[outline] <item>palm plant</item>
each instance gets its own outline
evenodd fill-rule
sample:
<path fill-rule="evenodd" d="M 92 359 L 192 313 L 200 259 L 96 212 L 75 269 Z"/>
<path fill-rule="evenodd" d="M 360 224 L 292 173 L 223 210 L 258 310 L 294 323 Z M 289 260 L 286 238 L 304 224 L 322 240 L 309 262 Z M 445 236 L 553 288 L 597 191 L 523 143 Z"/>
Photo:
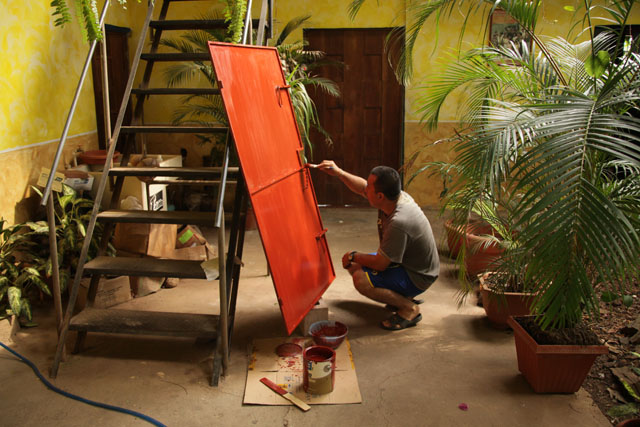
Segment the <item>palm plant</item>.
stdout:
<path fill-rule="evenodd" d="M 305 44 L 301 41 L 285 43 L 286 38 L 310 17 L 306 16 L 292 19 L 284 28 L 276 41 L 287 83 L 291 86 L 291 97 L 299 130 L 307 151 L 311 154 L 312 146 L 309 133 L 313 127 L 330 140 L 328 134 L 319 123 L 316 108 L 306 89 L 307 85 L 313 85 L 334 96 L 340 96 L 337 86 L 330 80 L 312 75 L 311 71 L 317 66 L 324 64 L 321 60 L 323 56 L 322 52 L 304 50 Z M 227 119 L 221 97 L 215 95 L 191 95 L 182 99 L 182 105 L 174 112 L 173 123 L 193 123 L 208 126 L 227 126 Z M 183 53 L 208 52 L 207 42 L 211 40 L 229 41 L 228 34 L 225 30 L 199 30 L 187 32 L 179 38 L 161 40 L 162 45 Z M 168 67 L 165 72 L 165 78 L 168 86 L 177 86 L 193 79 L 202 78 L 212 87 L 216 87 L 216 79 L 211 62 L 195 61 Z M 221 154 L 224 147 L 224 140 L 213 141 L 207 136 L 199 136 L 204 143 L 214 142 L 211 158 Z M 218 19 L 214 12 L 200 19 Z"/>
<path fill-rule="evenodd" d="M 464 104 L 461 129 L 452 139 L 456 153 L 455 164 L 461 173 L 454 178 L 449 205 L 455 204 L 459 222 L 465 221 L 474 206 L 483 199 L 500 200 L 514 205 L 508 219 L 518 231 L 518 248 L 503 259 L 513 265 L 526 263 L 526 279 L 538 293 L 533 306 L 543 327 L 568 327 L 580 322 L 584 314 L 597 316 L 599 307 L 595 283 L 622 294 L 631 279 L 636 278 L 640 261 L 640 229 L 638 221 L 640 209 L 640 122 L 638 118 L 640 57 L 635 52 L 637 40 L 625 51 L 622 31 L 630 16 L 635 0 L 598 2 L 584 1 L 584 20 L 591 37 L 584 43 L 572 44 L 561 38 L 543 39 L 535 34 L 539 3 L 520 0 L 485 1 L 490 12 L 499 5 L 521 25 L 532 38 L 532 46 L 487 47 L 462 53 L 442 76 L 435 78 L 424 88 L 423 121 L 432 128 L 437 126 L 441 106 L 454 90 L 464 88 L 469 95 Z M 619 25 L 597 36 L 590 29 L 598 12 L 607 24 Z M 466 3 L 475 9 L 479 2 L 444 0 L 430 3 L 439 5 L 438 14 L 450 10 L 454 5 Z"/>

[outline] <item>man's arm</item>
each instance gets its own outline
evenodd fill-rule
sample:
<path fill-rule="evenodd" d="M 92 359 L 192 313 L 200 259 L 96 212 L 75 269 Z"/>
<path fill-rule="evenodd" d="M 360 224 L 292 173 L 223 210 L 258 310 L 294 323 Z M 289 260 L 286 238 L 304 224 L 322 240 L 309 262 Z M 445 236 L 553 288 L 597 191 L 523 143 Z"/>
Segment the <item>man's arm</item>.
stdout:
<path fill-rule="evenodd" d="M 345 253 L 342 260 L 344 268 L 348 268 L 352 263 L 367 267 L 377 271 L 384 271 L 390 265 L 391 261 L 385 256 L 378 251 L 375 255 L 359 252 L 352 252 Z M 351 260 L 348 258 L 352 258 Z"/>
<path fill-rule="evenodd" d="M 363 178 L 352 174 L 343 170 L 336 165 L 334 161 L 330 160 L 325 160 L 316 165 L 308 165 L 311 167 L 319 169 L 328 174 L 333 176 L 337 176 L 351 191 L 366 198 L 366 192 L 367 181 Z"/>

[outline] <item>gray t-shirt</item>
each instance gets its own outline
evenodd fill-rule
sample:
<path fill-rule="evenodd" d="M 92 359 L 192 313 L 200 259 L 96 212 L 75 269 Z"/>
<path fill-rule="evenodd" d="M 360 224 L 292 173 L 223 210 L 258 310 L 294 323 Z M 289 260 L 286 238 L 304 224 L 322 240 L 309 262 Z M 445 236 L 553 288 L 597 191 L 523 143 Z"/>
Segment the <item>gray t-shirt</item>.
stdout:
<path fill-rule="evenodd" d="M 380 216 L 378 224 L 380 233 L 380 245 L 379 252 L 385 255 L 391 262 L 399 264 L 404 267 L 415 286 L 424 291 L 435 281 L 439 274 L 439 258 L 436 244 L 430 224 L 426 216 L 410 195 L 403 191 L 398 200 L 395 210 L 388 216 L 380 211 Z"/>

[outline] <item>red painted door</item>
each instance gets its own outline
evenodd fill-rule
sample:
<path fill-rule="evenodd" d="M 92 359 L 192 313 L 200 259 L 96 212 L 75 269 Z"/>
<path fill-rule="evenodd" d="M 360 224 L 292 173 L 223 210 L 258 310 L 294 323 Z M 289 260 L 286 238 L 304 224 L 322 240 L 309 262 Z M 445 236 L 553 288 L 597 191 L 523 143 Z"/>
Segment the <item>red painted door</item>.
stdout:
<path fill-rule="evenodd" d="M 234 138 L 239 159 L 272 275 L 280 307 L 289 335 L 327 289 L 335 276 L 309 172 L 300 161 L 299 153 L 303 148 L 277 50 L 272 48 L 237 45 L 210 42 L 209 46 L 214 68 Z"/>

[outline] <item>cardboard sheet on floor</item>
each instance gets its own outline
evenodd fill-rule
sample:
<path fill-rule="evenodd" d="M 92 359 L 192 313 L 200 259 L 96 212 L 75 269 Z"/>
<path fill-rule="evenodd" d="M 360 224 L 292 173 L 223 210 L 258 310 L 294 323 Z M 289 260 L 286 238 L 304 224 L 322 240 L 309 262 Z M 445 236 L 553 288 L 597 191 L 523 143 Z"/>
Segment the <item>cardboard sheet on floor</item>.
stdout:
<path fill-rule="evenodd" d="M 336 351 L 336 365 L 334 389 L 331 393 L 320 395 L 310 395 L 303 390 L 303 371 L 302 354 L 291 357 L 280 357 L 274 352 L 277 346 L 284 343 L 291 342 L 304 346 L 305 342 L 310 341 L 308 337 L 290 337 L 288 338 L 260 339 L 254 341 L 248 372 L 243 403 L 248 404 L 271 405 L 291 405 L 291 403 L 261 383 L 259 379 L 266 377 L 282 387 L 310 405 L 319 404 L 344 404 L 361 403 L 362 399 L 359 388 L 352 354 L 348 340 L 344 341 Z"/>

